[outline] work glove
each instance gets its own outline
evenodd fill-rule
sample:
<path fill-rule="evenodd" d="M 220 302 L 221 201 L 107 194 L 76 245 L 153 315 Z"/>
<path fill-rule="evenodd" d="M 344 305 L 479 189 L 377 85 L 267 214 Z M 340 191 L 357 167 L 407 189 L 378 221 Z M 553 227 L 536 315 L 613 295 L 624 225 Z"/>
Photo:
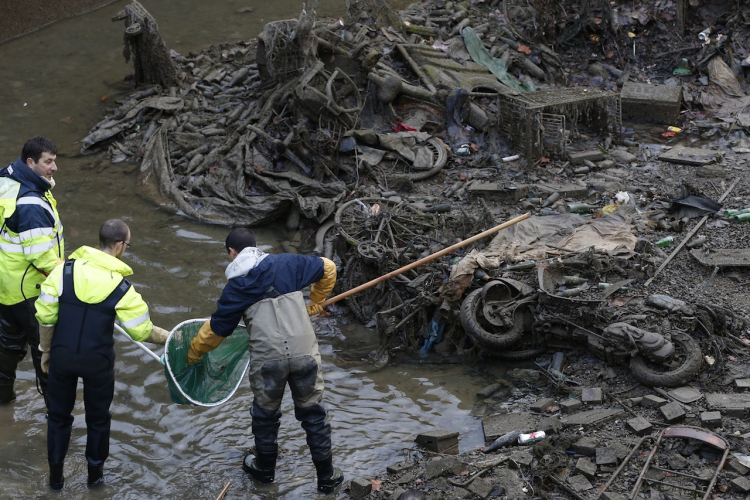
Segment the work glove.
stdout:
<path fill-rule="evenodd" d="M 191 341 L 191 345 L 188 354 L 188 367 L 200 361 L 203 355 L 215 349 L 224 341 L 225 337 L 216 335 L 211 329 L 210 324 L 210 320 L 206 320 L 200 329 L 197 336 Z"/>
<path fill-rule="evenodd" d="M 43 373 L 48 373 L 49 371 L 50 357 L 50 353 L 48 352 L 42 352 L 41 361 L 41 369 Z"/>
<path fill-rule="evenodd" d="M 54 324 L 49 325 L 45 325 L 39 324 L 39 334 L 40 342 L 38 348 L 42 352 L 50 353 L 51 348 L 51 344 L 55 329 L 56 325 Z"/>
<path fill-rule="evenodd" d="M 306 306 L 307 312 L 310 317 L 314 316 L 321 313 L 323 309 L 322 305 L 316 302 L 310 301 L 309 301 Z"/>
<path fill-rule="evenodd" d="M 164 329 L 154 325 L 152 330 L 148 337 L 144 340 L 147 342 L 163 345 L 165 344 L 170 332 Z"/>
<path fill-rule="evenodd" d="M 337 272 L 335 264 L 329 259 L 321 257 L 324 265 L 324 275 L 320 280 L 312 284 L 310 294 L 310 299 L 311 301 L 319 304 L 323 302 L 333 289 L 336 281 Z"/>

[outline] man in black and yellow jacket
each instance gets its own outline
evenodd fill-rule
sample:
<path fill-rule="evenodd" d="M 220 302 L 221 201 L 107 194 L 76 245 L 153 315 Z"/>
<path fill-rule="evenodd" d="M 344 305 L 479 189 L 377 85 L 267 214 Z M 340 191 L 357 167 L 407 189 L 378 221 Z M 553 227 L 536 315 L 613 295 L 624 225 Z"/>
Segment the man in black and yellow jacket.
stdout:
<path fill-rule="evenodd" d="M 48 458 L 50 469 L 50 487 L 54 490 L 63 489 L 63 462 L 69 446 L 78 378 L 82 379 L 86 414 L 87 436 L 86 456 L 88 463 L 88 485 L 99 484 L 103 478 L 103 464 L 108 456 L 111 415 L 109 410 L 114 394 L 114 365 L 115 357 L 113 332 L 115 320 L 134 340 L 164 344 L 169 332 L 152 324 L 147 305 L 125 277 L 133 273 L 132 269 L 120 260 L 130 244 L 130 230 L 122 220 L 112 219 L 104 223 L 99 232 L 99 250 L 86 246 L 77 249 L 66 263 L 54 269 L 41 286 L 41 294 L 36 303 L 36 314 L 40 327 L 40 350 L 42 354 L 42 369 L 48 373 Z"/>
<path fill-rule="evenodd" d="M 28 345 L 36 373 L 39 389 L 46 401 L 47 377 L 41 370 L 41 354 L 37 348 L 39 341 L 38 325 L 34 315 L 34 303 L 40 293 L 40 286 L 46 277 L 64 258 L 63 229 L 57 209 L 57 203 L 51 192 L 54 185 L 54 175 L 57 171 L 55 145 L 46 137 L 38 136 L 30 139 L 24 144 L 21 156 L 14 162 L 0 170 L 0 403 L 7 403 L 15 399 L 14 387 L 17 365 L 25 357 Z"/>
<path fill-rule="evenodd" d="M 217 309 L 192 341 L 188 357 L 191 364 L 199 362 L 202 356 L 220 345 L 223 340 L 233 332 L 244 316 L 250 338 L 251 359 L 249 376 L 254 399 L 251 409 L 253 434 L 255 438 L 255 455 L 246 455 L 242 468 L 255 479 L 263 483 L 273 483 L 278 450 L 277 438 L 281 415 L 280 408 L 285 387 L 289 383 L 295 408 L 295 416 L 305 431 L 313 462 L 317 471 L 318 491 L 328 494 L 343 482 L 343 473 L 332 464 L 331 428 L 322 401 L 324 386 L 318 343 L 309 317 L 322 311 L 321 304 L 332 290 L 336 280 L 336 265 L 331 261 L 322 257 L 287 254 L 269 255 L 257 248 L 253 233 L 247 228 L 237 228 L 227 236 L 226 247 L 232 261 L 224 272 L 228 281 L 217 303 Z M 310 301 L 306 306 L 301 290 L 311 284 Z"/>

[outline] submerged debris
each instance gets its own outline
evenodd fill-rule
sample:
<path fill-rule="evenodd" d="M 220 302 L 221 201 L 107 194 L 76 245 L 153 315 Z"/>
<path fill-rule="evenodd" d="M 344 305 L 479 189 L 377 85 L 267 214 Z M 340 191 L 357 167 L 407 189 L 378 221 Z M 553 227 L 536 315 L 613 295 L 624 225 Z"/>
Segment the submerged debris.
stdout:
<path fill-rule="evenodd" d="M 538 369 L 515 368 L 477 403 L 476 414 L 507 414 L 495 428 L 485 415 L 486 442 L 514 431 L 545 431 L 547 438 L 528 449 L 502 448 L 497 459 L 467 451 L 449 463 L 419 450 L 372 495 L 390 499 L 407 486 L 429 492 L 433 497 L 584 498 L 612 478 L 610 499 L 631 492 L 657 435 L 640 439 L 679 421 L 717 428 L 734 450 L 747 454 L 742 408 L 748 344 L 745 263 L 750 242 L 744 223 L 750 202 L 748 96 L 750 11 L 681 0 L 619 2 L 494 0 L 464 3 L 435 0 L 412 4 L 397 13 L 380 1 L 348 2 L 351 23 L 314 17 L 314 7 L 306 6 L 299 18 L 268 23 L 256 39 L 185 55 L 170 53 L 176 80 L 138 88 L 83 139 L 83 151 L 107 145 L 114 161 L 141 161 L 139 192 L 186 217 L 214 224 L 258 225 L 282 218 L 294 237 L 283 245 L 286 251 L 311 251 L 314 231 L 315 251 L 338 260 L 340 288 L 348 290 L 529 210 L 534 216 L 518 226 L 353 296 L 334 310 L 378 330 L 379 346 L 370 355 L 377 366 L 411 355 L 422 363 L 484 358 L 490 367 L 535 358 Z M 694 446 L 696 437 L 677 437 L 657 462 L 664 470 L 688 470 L 697 493 L 717 487 L 750 492 L 739 466 L 715 476 L 717 452 Z M 652 470 L 639 484 L 659 499 L 668 495 Z M 678 397 L 686 384 L 704 390 L 705 401 L 678 402 Z M 567 364 L 546 360 L 551 348 L 567 356 Z M 596 443 L 587 442 L 589 429 L 599 429 Z M 533 419 L 518 424 L 516 409 Z"/>

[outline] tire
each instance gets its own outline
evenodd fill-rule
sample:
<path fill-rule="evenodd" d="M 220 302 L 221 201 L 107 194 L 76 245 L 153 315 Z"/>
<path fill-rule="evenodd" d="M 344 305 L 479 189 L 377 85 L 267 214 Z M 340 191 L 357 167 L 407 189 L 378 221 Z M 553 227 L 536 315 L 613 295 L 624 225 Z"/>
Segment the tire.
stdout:
<path fill-rule="evenodd" d="M 531 359 L 541 354 L 546 350 L 543 348 L 529 348 L 531 349 L 519 350 L 513 350 L 493 351 L 485 348 L 480 354 L 481 356 L 512 361 L 517 361 Z"/>
<path fill-rule="evenodd" d="M 689 335 L 681 333 L 672 333 L 672 340 L 676 350 L 675 354 L 676 360 L 672 363 L 680 363 L 677 367 L 664 370 L 665 367 L 656 364 L 639 355 L 632 358 L 630 364 L 631 371 L 637 380 L 644 385 L 650 387 L 678 387 L 684 385 L 695 377 L 700 371 L 702 364 L 702 355 L 699 344 Z"/>
<path fill-rule="evenodd" d="M 513 327 L 507 331 L 502 333 L 497 333 L 486 330 L 478 320 L 476 315 L 479 313 L 479 307 L 482 301 L 482 289 L 477 289 L 469 294 L 463 302 L 461 306 L 460 315 L 460 319 L 465 332 L 472 340 L 481 346 L 491 350 L 502 350 L 509 346 L 517 343 L 521 340 L 523 333 L 523 324 L 518 323 L 514 323 Z"/>
<path fill-rule="evenodd" d="M 373 319 L 377 306 L 376 302 L 379 295 L 381 287 L 376 286 L 357 294 L 351 295 L 345 299 L 347 305 L 355 317 L 363 324 L 367 324 Z M 343 271 L 341 281 L 345 292 L 368 281 L 373 277 L 378 277 L 377 269 L 365 263 L 360 258 L 352 257 L 346 264 Z"/>

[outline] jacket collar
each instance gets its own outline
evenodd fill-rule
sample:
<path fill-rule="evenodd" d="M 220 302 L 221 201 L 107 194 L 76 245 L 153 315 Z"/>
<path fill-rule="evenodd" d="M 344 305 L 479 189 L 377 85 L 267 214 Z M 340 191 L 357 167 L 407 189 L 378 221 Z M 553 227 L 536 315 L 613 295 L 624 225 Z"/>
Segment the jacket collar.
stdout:
<path fill-rule="evenodd" d="M 256 247 L 247 247 L 240 252 L 234 260 L 227 267 L 225 274 L 226 278 L 230 279 L 246 275 L 253 269 L 259 265 L 261 261 L 267 257 L 268 255 Z"/>
<path fill-rule="evenodd" d="M 121 260 L 117 258 L 92 247 L 86 246 L 82 246 L 70 255 L 69 259 L 79 259 L 90 263 L 111 271 L 117 272 L 123 277 L 128 276 L 133 274 L 133 270 L 125 263 Z"/>
<path fill-rule="evenodd" d="M 39 192 L 43 193 L 51 189 L 51 183 L 43 177 L 38 175 L 25 164 L 20 157 L 5 169 L 10 177 L 27 187 Z"/>

